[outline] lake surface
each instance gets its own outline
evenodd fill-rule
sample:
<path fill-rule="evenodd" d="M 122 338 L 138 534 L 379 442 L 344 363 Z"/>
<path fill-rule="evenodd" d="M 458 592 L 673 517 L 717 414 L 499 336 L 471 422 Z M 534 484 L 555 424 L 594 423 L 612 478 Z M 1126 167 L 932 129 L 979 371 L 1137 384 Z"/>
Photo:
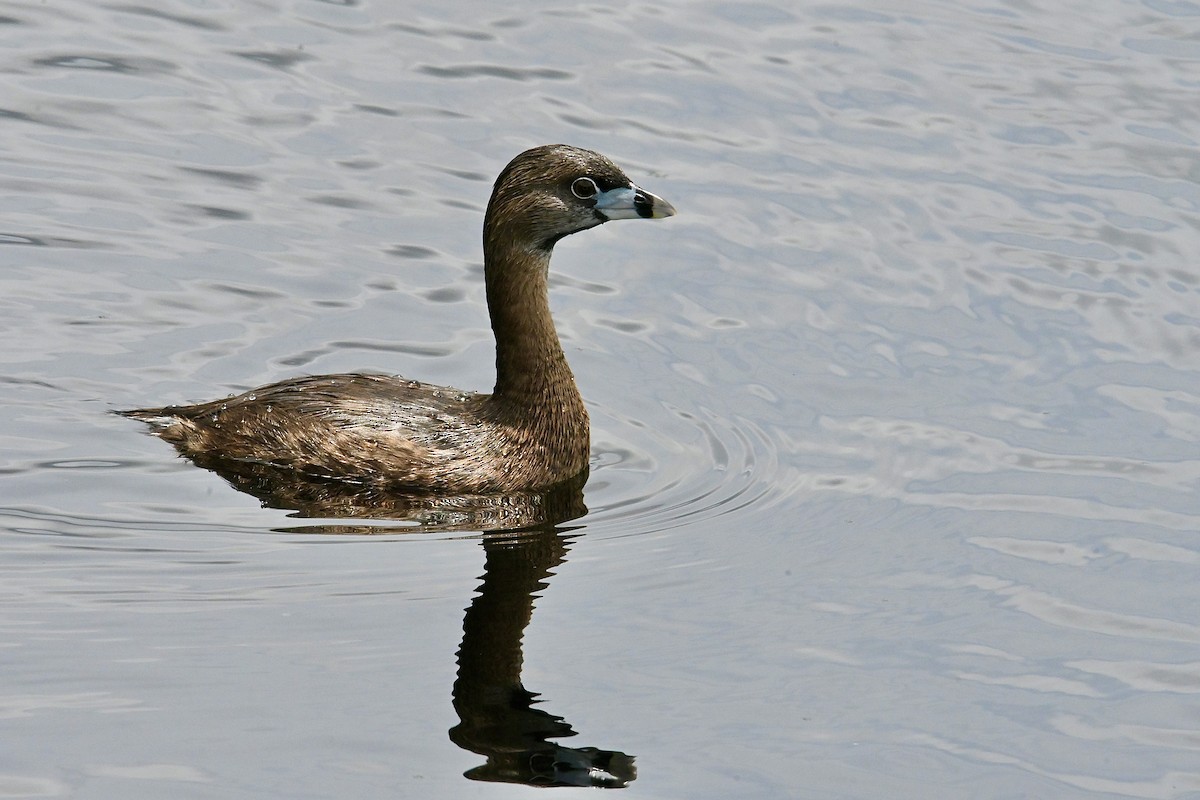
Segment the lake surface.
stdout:
<path fill-rule="evenodd" d="M 527 782 L 602 783 L 643 798 L 1187 798 L 1200 794 L 1200 4 L 1186 0 L 1109 3 L 626 3 L 587 5 L 178 0 L 151 3 L 8 2 L 0 22 L 0 797 L 146 798 L 529 797 Z M 564 240 L 554 254 L 552 301 L 561 336 L 593 418 L 593 463 L 582 516 L 526 535 L 484 536 L 462 519 L 423 531 L 385 520 L 319 519 L 264 506 L 109 410 L 208 399 L 297 374 L 373 369 L 487 391 L 493 355 L 481 280 L 480 224 L 493 177 L 517 151 L 556 140 L 604 151 L 681 213 L 659 224 L 619 223 Z"/>

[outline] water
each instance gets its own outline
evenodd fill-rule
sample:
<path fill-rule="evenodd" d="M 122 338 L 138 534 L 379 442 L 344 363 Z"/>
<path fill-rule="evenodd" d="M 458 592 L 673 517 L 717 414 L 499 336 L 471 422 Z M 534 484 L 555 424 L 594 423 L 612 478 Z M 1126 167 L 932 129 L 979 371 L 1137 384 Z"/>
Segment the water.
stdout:
<path fill-rule="evenodd" d="M 253 4 L 176 1 L 155 4 L 9 3 L 0 19 L 0 454 L 1 795 L 11 797 L 524 797 L 524 786 L 463 778 L 486 763 L 510 781 L 550 775 L 624 782 L 629 796 L 711 798 L 1195 797 L 1200 791 L 1198 570 L 1200 398 L 1199 158 L 1200 8 L 1196 3 L 808 5 L 655 3 L 552 8 L 310 2 Z M 470 389 L 488 389 L 492 356 L 481 290 L 478 230 L 491 179 L 515 152 L 554 140 L 602 150 L 681 211 L 663 224 L 619 223 L 563 241 L 555 254 L 553 307 L 593 420 L 594 460 L 584 515 L 555 532 L 486 540 L 465 524 L 423 534 L 382 521 L 305 519 L 268 507 L 186 462 L 111 409 L 204 399 L 296 374 L 376 368 Z"/>

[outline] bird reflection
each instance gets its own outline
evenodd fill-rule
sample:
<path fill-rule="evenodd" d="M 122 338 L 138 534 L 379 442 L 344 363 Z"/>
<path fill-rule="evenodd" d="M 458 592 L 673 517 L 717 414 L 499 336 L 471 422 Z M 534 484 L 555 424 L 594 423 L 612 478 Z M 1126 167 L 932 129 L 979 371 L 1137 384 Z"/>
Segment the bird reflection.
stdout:
<path fill-rule="evenodd" d="M 545 590 L 555 569 L 565 562 L 571 536 L 558 525 L 587 514 L 582 491 L 587 473 L 546 490 L 498 495 L 457 495 L 395 492 L 375 486 L 324 480 L 298 480 L 295 472 L 260 464 L 201 456 L 192 460 L 220 475 L 234 487 L 258 498 L 266 506 L 293 510 L 298 517 L 323 517 L 325 521 L 287 529 L 296 533 L 390 533 L 420 531 L 484 531 L 485 571 L 478 592 L 465 612 L 462 643 L 457 655 L 459 669 L 451 695 L 460 723 L 449 730 L 450 740 L 463 749 L 484 756 L 487 762 L 464 773 L 472 780 L 546 786 L 589 786 L 622 789 L 637 777 L 633 755 L 591 747 L 568 747 L 553 741 L 577 735 L 563 718 L 536 707 L 539 695 L 526 689 L 521 682 L 523 634 L 532 617 L 535 599 Z M 395 521 L 397 526 L 380 525 L 381 519 Z"/>
<path fill-rule="evenodd" d="M 238 490 L 258 498 L 265 507 L 293 510 L 296 517 L 374 520 L 388 520 L 397 524 L 386 527 L 376 524 L 342 524 L 308 525 L 292 529 L 298 532 L 321 533 L 388 533 L 422 531 L 506 531 L 551 526 L 581 517 L 587 513 L 582 490 L 588 476 L 586 470 L 568 481 L 543 489 L 497 494 L 456 494 L 398 490 L 388 486 L 300 476 L 295 471 L 263 463 L 202 455 L 190 457 L 193 462 L 216 473 Z"/>
<path fill-rule="evenodd" d="M 485 756 L 488 762 L 465 773 L 470 779 L 547 786 L 591 786 L 622 789 L 637 776 L 632 755 L 590 747 L 567 747 L 548 740 L 577 735 L 563 718 L 534 707 L 539 695 L 524 688 L 520 677 L 523 660 L 521 642 L 536 600 L 555 568 L 564 562 L 569 538 L 556 530 L 539 530 L 516 537 L 485 538 L 486 567 L 479 592 L 465 613 L 463 642 L 458 653 L 459 671 L 453 690 L 454 706 L 462 722 L 450 730 L 450 739 L 462 748 Z"/>

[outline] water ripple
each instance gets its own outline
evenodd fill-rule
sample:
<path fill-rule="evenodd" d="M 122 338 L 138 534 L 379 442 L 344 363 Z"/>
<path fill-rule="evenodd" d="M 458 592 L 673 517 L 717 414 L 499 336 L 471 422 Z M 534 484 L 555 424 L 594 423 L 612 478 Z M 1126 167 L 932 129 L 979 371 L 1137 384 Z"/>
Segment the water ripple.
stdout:
<path fill-rule="evenodd" d="M 489 64 L 465 64 L 445 67 L 429 65 L 417 66 L 417 72 L 438 78 L 453 79 L 488 77 L 517 81 L 556 80 L 568 80 L 575 77 L 572 73 L 558 69 L 535 67 L 524 68 L 506 67 Z"/>
<path fill-rule="evenodd" d="M 746 419 L 729 419 L 702 409 L 693 412 L 669 406 L 665 407 L 684 425 L 671 427 L 677 438 L 667 441 L 663 434 L 643 423 L 625 418 L 620 429 L 610 427 L 594 436 L 592 473 L 587 490 L 590 512 L 587 521 L 627 535 L 667 530 L 732 514 L 753 506 L 756 513 L 768 511 L 780 476 L 779 456 L 774 441 L 757 425 Z M 670 460 L 658 464 L 656 456 Z"/>

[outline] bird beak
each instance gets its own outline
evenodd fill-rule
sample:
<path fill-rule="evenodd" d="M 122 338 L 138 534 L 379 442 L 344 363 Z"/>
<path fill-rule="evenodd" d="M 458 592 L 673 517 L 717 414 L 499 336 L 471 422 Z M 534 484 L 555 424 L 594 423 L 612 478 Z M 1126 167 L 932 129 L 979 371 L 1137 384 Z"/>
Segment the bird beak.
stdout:
<path fill-rule="evenodd" d="M 606 221 L 621 219 L 657 219 L 676 215 L 676 210 L 669 202 L 635 185 L 614 189 L 597 194 L 594 211 Z"/>

